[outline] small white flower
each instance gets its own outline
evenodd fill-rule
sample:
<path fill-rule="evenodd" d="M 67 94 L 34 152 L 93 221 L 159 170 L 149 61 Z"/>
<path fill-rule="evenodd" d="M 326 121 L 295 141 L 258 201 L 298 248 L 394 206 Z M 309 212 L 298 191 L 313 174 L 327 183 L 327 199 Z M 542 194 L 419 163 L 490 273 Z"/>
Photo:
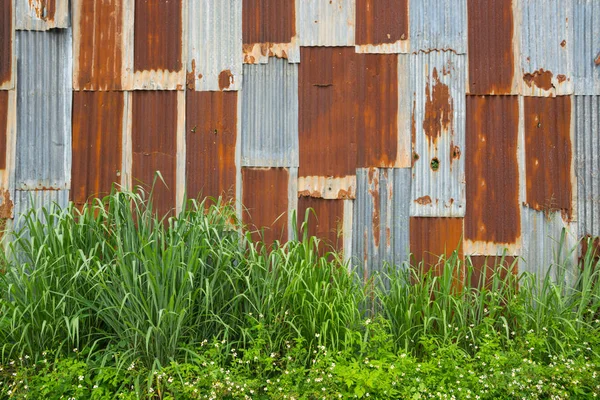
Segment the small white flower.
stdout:
<path fill-rule="evenodd" d="M 82 375 L 78 377 L 79 381 L 83 381 L 84 380 L 84 376 Z"/>
<path fill-rule="evenodd" d="M 365 322 L 365 325 L 369 325 L 371 323 L 371 319 L 367 319 Z"/>
<path fill-rule="evenodd" d="M 319 333 L 315 333 L 315 337 L 318 338 L 320 337 L 320 334 Z"/>

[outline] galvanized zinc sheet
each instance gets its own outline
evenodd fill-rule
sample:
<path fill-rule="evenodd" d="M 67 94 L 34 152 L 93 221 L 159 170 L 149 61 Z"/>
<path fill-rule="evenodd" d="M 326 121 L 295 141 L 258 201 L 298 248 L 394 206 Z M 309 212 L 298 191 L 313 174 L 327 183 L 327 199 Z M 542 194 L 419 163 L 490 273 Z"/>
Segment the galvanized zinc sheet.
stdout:
<path fill-rule="evenodd" d="M 355 0 L 297 0 L 297 27 L 301 46 L 354 46 L 355 42 Z"/>
<path fill-rule="evenodd" d="M 233 200 L 235 196 L 236 174 L 236 162 L 235 157 L 237 137 L 237 114 L 238 92 L 197 92 L 193 90 L 189 90 L 186 95 L 186 184 L 188 198 L 209 197 L 217 198 L 222 195 L 224 200 Z"/>
<path fill-rule="evenodd" d="M 188 43 L 187 82 L 188 89 L 193 89 L 205 91 L 230 90 L 241 90 L 242 78 L 242 63 L 243 59 L 242 44 L 242 0 L 217 1 L 205 0 L 190 0 L 188 7 Z"/>
<path fill-rule="evenodd" d="M 250 65 L 244 65 L 243 69 L 245 78 L 243 90 L 241 91 L 242 101 L 241 161 L 243 166 L 282 167 L 298 167 L 298 65 L 289 63 L 282 59 L 272 59 L 268 64 Z"/>
<path fill-rule="evenodd" d="M 468 49 L 469 77 L 468 94 L 518 94 L 521 72 L 519 59 L 518 12 L 516 0 L 468 0 Z"/>
<path fill-rule="evenodd" d="M 441 275 L 444 264 L 439 262 L 442 255 L 446 260 L 451 256 L 454 251 L 457 251 L 459 259 L 463 257 L 463 243 L 462 239 L 463 231 L 463 218 L 432 218 L 410 217 L 410 239 L 411 265 L 417 267 L 423 266 L 425 273 L 433 267 L 436 275 Z"/>
<path fill-rule="evenodd" d="M 573 94 L 573 75 L 572 68 L 573 46 L 573 10 L 572 3 L 553 0 L 527 0 L 521 2 L 522 19 L 521 24 L 521 42 L 522 94 L 529 96 L 545 96 Z"/>
<path fill-rule="evenodd" d="M 519 271 L 538 274 L 538 279 L 543 279 L 551 267 L 551 275 L 554 279 L 559 271 L 558 266 L 566 267 L 568 272 L 567 279 L 575 272 L 578 253 L 577 248 L 578 244 L 577 237 L 577 228 L 575 223 L 566 223 L 559 212 L 546 213 L 531 209 L 523 206 L 521 213 L 522 217 L 522 259 L 519 263 Z"/>
<path fill-rule="evenodd" d="M 519 172 L 518 151 L 519 103 L 517 96 L 467 96 L 466 152 L 465 156 L 466 168 L 466 210 L 464 222 L 465 232 L 465 253 L 473 255 L 499 255 L 506 247 L 509 255 L 518 255 L 520 232 Z"/>
<path fill-rule="evenodd" d="M 359 268 L 361 275 L 365 281 L 375 272 L 385 272 L 386 265 L 393 268 L 403 268 L 409 260 L 409 220 L 411 173 L 410 169 L 380 169 L 374 168 L 364 169 L 357 169 L 357 190 L 353 218 L 353 240 L 352 249 L 353 261 Z"/>
<path fill-rule="evenodd" d="M 0 3 L 0 89 L 12 89 L 14 86 L 14 71 L 16 63 L 14 49 L 14 38 L 15 32 L 13 28 L 15 19 L 14 8 L 14 0 L 5 0 Z"/>
<path fill-rule="evenodd" d="M 18 78 L 17 93 L 17 132 L 15 177 L 17 189 L 24 190 L 53 189 L 66 189 L 70 188 L 71 160 L 72 55 L 72 40 L 71 30 L 53 30 L 49 32 L 17 31 Z"/>
<path fill-rule="evenodd" d="M 458 54 L 465 54 L 467 50 L 467 0 L 412 0 L 410 3 L 410 9 L 409 13 L 410 17 L 409 27 L 410 47 L 412 52 L 438 50 L 450 50 Z"/>
<path fill-rule="evenodd" d="M 574 125 L 576 144 L 575 166 L 577 177 L 577 201 L 579 232 L 579 236 L 591 235 L 600 237 L 600 117 L 600 96 L 574 96 Z"/>
<path fill-rule="evenodd" d="M 356 0 L 356 51 L 367 53 L 405 53 L 409 52 L 409 0 Z"/>
<path fill-rule="evenodd" d="M 32 30 L 43 31 L 55 28 L 67 28 L 70 26 L 69 11 L 69 0 L 16 0 L 16 23 L 15 28 L 18 30 Z"/>
<path fill-rule="evenodd" d="M 401 110 L 402 118 L 412 121 L 411 129 L 413 148 L 413 172 L 411 216 L 450 217 L 463 217 L 465 212 L 465 172 L 464 159 L 461 155 L 465 146 L 465 80 L 466 72 L 465 57 L 451 52 L 435 52 L 410 55 L 410 93 L 405 94 L 412 98 L 412 108 Z"/>
<path fill-rule="evenodd" d="M 600 94 L 600 2 L 593 0 L 573 0 L 573 27 L 574 31 L 573 46 L 573 65 L 574 93 L 581 95 L 596 95 Z"/>
<path fill-rule="evenodd" d="M 72 155 L 71 200 L 78 206 L 86 203 L 90 197 L 102 197 L 109 194 L 114 184 L 120 185 L 121 181 L 122 161 L 122 144 L 125 96 L 123 92 L 82 92 L 73 92 L 73 134 Z"/>
<path fill-rule="evenodd" d="M 69 190 L 43 190 L 29 191 L 15 190 L 14 207 L 14 228 L 16 232 L 23 227 L 24 223 L 23 215 L 34 208 L 38 217 L 43 219 L 42 209 L 46 208 L 46 211 L 53 212 L 58 211 L 57 206 L 61 209 L 67 207 L 69 200 Z"/>

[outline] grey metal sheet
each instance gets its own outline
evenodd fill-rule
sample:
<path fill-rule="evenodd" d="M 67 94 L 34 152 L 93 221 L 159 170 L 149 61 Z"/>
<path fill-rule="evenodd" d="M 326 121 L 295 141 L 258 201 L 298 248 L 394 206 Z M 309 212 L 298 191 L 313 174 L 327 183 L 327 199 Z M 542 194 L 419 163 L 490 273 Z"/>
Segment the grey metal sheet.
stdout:
<path fill-rule="evenodd" d="M 298 167 L 298 65 L 289 63 L 284 59 L 271 58 L 268 64 L 243 65 L 245 83 L 242 92 L 242 118 L 241 135 L 242 151 L 241 156 L 242 166 L 281 167 Z"/>
<path fill-rule="evenodd" d="M 410 5 L 409 16 L 410 20 L 409 25 L 409 36 L 411 51 L 451 50 L 459 54 L 465 54 L 467 49 L 467 13 L 466 0 L 411 0 Z"/>
<path fill-rule="evenodd" d="M 215 1 L 211 0 L 190 0 L 188 7 L 188 47 L 189 51 L 187 68 L 188 76 L 188 85 L 200 91 L 219 91 L 219 76 L 228 72 L 233 76 L 233 81 L 226 90 L 241 90 L 243 53 L 242 48 L 242 0 Z"/>
<path fill-rule="evenodd" d="M 22 227 L 24 222 L 22 214 L 27 213 L 30 209 L 34 209 L 38 210 L 38 218 L 43 215 L 40 211 L 45 208 L 48 211 L 56 211 L 56 205 L 63 209 L 69 204 L 69 190 L 45 190 L 29 191 L 15 190 L 14 207 L 14 227 L 16 231 Z"/>
<path fill-rule="evenodd" d="M 297 21 L 296 26 L 298 31 L 300 46 L 353 46 L 355 43 L 355 0 L 300 0 L 296 2 L 297 12 Z"/>
<path fill-rule="evenodd" d="M 574 0 L 573 7 L 573 27 L 574 31 L 573 46 L 573 57 L 574 93 L 587 95 L 600 94 L 600 3 L 596 0 Z"/>
<path fill-rule="evenodd" d="M 400 110 L 401 120 L 410 121 L 413 140 L 413 175 L 411 209 L 411 216 L 432 217 L 463 217 L 465 213 L 465 166 L 463 153 L 465 146 L 465 123 L 466 57 L 449 51 L 443 52 L 433 51 L 429 53 L 412 54 L 405 57 L 410 57 L 409 94 L 411 105 L 408 109 Z"/>
<path fill-rule="evenodd" d="M 18 61 L 17 70 L 18 81 L 17 90 L 17 126 L 15 180 L 15 188 L 23 190 L 48 189 L 67 189 L 70 185 L 71 151 L 72 67 L 72 40 L 71 29 L 66 30 L 53 30 L 48 32 L 18 31 L 16 36 Z"/>
<path fill-rule="evenodd" d="M 577 268 L 577 240 L 575 223 L 567 223 L 563 220 L 560 212 L 546 214 L 527 207 L 522 207 L 522 258 L 519 262 L 519 272 L 527 272 L 536 274 L 539 282 L 543 279 L 551 268 L 552 278 L 562 277 L 564 283 L 570 283 Z M 565 268 L 566 272 L 564 276 L 560 274 L 561 268 Z"/>
<path fill-rule="evenodd" d="M 379 169 L 375 168 L 365 169 L 357 169 L 357 182 L 356 199 L 354 203 L 352 237 L 352 256 L 354 264 L 358 267 L 359 274 L 366 280 L 376 272 L 385 272 L 386 265 L 397 268 L 404 268 L 409 260 L 409 234 L 410 220 L 409 213 L 411 178 L 411 169 Z"/>
<path fill-rule="evenodd" d="M 20 30 L 27 30 L 44 31 L 55 28 L 67 28 L 70 26 L 69 5 L 69 0 L 16 0 L 16 22 L 15 29 Z"/>
<path fill-rule="evenodd" d="M 530 96 L 545 96 L 573 94 L 573 87 L 572 59 L 574 46 L 573 39 L 573 8 L 570 1 L 566 2 L 551 0 L 522 0 L 521 5 L 521 64 L 523 76 L 522 94 Z"/>
<path fill-rule="evenodd" d="M 574 96 L 575 103 L 574 120 L 576 148 L 575 161 L 575 169 L 577 177 L 577 205 L 580 236 L 588 235 L 599 236 L 600 232 L 600 107 L 600 96 Z"/>

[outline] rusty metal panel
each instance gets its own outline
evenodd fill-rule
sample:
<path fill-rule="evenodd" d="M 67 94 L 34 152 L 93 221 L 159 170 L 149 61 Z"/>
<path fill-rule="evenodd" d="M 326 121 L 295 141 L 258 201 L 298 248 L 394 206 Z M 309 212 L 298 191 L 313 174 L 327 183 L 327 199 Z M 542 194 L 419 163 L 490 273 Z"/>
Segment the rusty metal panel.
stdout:
<path fill-rule="evenodd" d="M 235 199 L 236 169 L 235 155 L 237 135 L 237 110 L 238 92 L 197 92 L 193 90 L 189 90 L 186 95 L 186 170 L 187 198 L 212 197 L 217 198 L 222 195 L 225 201 Z"/>
<path fill-rule="evenodd" d="M 355 46 L 355 20 L 356 0 L 297 0 L 297 27 L 299 34 L 300 46 Z"/>
<path fill-rule="evenodd" d="M 533 209 L 547 213 L 560 211 L 566 222 L 573 220 L 573 186 L 575 182 L 573 163 L 571 129 L 571 98 L 566 95 L 554 98 L 530 97 L 524 97 L 524 119 L 526 196 L 524 204 Z"/>
<path fill-rule="evenodd" d="M 410 0 L 409 23 L 409 27 L 410 47 L 412 52 L 437 50 L 435 51 L 450 50 L 458 54 L 465 54 L 467 50 L 467 0 Z"/>
<path fill-rule="evenodd" d="M 574 127 L 576 142 L 576 151 L 575 162 L 577 178 L 577 202 L 579 233 L 580 237 L 587 235 L 600 236 L 600 117 L 600 96 L 574 96 Z"/>
<path fill-rule="evenodd" d="M 518 152 L 519 102 L 517 96 L 467 96 L 466 153 L 465 157 L 466 167 L 466 210 L 464 223 L 465 235 L 465 252 L 474 255 L 501 255 L 504 248 L 508 249 L 508 254 L 517 255 L 520 235 L 519 169 Z"/>
<path fill-rule="evenodd" d="M 133 39 L 133 9 L 132 0 L 88 0 L 73 2 L 73 50 L 74 60 L 73 85 L 75 90 L 123 90 L 132 89 L 133 50 L 131 46 Z"/>
<path fill-rule="evenodd" d="M 14 0 L 5 0 L 0 3 L 0 89 L 12 89 L 14 86 L 14 71 L 16 62 L 14 48 L 13 44 L 15 40 L 15 30 L 13 29 L 15 20 L 14 9 Z"/>
<path fill-rule="evenodd" d="M 71 125 L 72 87 L 71 83 L 72 63 L 71 30 L 52 30 L 48 32 L 26 31 L 17 31 L 16 44 L 18 58 L 17 113 L 17 133 L 15 174 L 16 188 L 22 190 L 57 189 L 66 189 L 70 188 L 71 162 Z"/>
<path fill-rule="evenodd" d="M 411 265 L 418 267 L 421 263 L 426 271 L 433 267 L 436 274 L 440 274 L 443 264 L 439 263 L 440 256 L 450 257 L 455 250 L 461 259 L 463 255 L 462 237 L 463 233 L 463 218 L 434 218 L 410 217 L 410 239 Z"/>
<path fill-rule="evenodd" d="M 503 256 L 500 252 L 500 256 L 473 256 L 467 257 L 466 261 L 467 265 L 472 265 L 472 273 L 470 282 L 472 287 L 480 287 L 480 285 L 490 288 L 493 282 L 494 273 L 500 279 L 505 279 L 509 271 L 513 274 L 518 274 L 518 258 L 511 256 Z"/>
<path fill-rule="evenodd" d="M 557 266 L 566 267 L 568 274 L 566 278 L 575 271 L 578 253 L 577 246 L 578 246 L 576 224 L 565 222 L 559 212 L 546 213 L 522 206 L 522 236 L 523 240 L 522 253 L 522 258 L 519 263 L 519 272 L 535 273 L 539 280 L 543 279 L 548 271 L 552 267 L 552 277 L 556 277 L 558 271 Z"/>
<path fill-rule="evenodd" d="M 573 46 L 573 63 L 574 93 L 580 95 L 600 95 L 600 2 L 593 0 L 573 0 L 573 27 L 574 31 Z"/>
<path fill-rule="evenodd" d="M 69 0 L 16 0 L 16 23 L 15 28 L 18 30 L 32 30 L 43 31 L 55 28 L 66 28 L 70 27 L 69 12 Z"/>
<path fill-rule="evenodd" d="M 434 217 L 463 217 L 465 212 L 465 170 L 463 153 L 465 142 L 465 80 L 466 72 L 465 57 L 451 52 L 437 52 L 421 53 L 410 55 L 410 93 L 405 94 L 412 98 L 412 106 L 408 109 L 401 110 L 402 118 L 411 122 L 411 130 L 413 149 L 413 174 L 411 216 Z"/>
<path fill-rule="evenodd" d="M 173 210 L 176 204 L 176 169 L 177 147 L 177 121 L 178 103 L 176 91 L 135 91 L 132 95 L 132 137 L 133 159 L 132 173 L 134 186 L 142 185 L 149 193 L 154 182 L 154 206 L 159 215 L 164 215 Z M 162 179 L 156 178 L 155 171 L 160 171 Z"/>
<path fill-rule="evenodd" d="M 252 64 L 259 63 L 267 63 L 269 57 L 283 58 L 295 63 L 299 62 L 299 50 L 296 31 L 296 0 L 243 0 L 243 44 L 244 62 Z"/>
<path fill-rule="evenodd" d="M 517 23 L 516 19 L 518 10 L 515 0 L 497 0 L 492 2 L 484 0 L 468 0 L 468 36 L 469 80 L 468 93 L 473 94 L 519 94 L 520 70 L 518 47 Z"/>
<path fill-rule="evenodd" d="M 14 207 L 14 228 L 16 232 L 23 227 L 23 220 L 22 215 L 32 209 L 36 209 L 38 211 L 37 216 L 43 219 L 43 215 L 40 211 L 43 207 L 48 211 L 57 211 L 56 206 L 60 207 L 61 210 L 68 206 L 69 198 L 69 190 L 43 190 L 29 191 L 15 190 Z"/>
<path fill-rule="evenodd" d="M 254 241 L 261 240 L 261 235 L 265 243 L 271 245 L 276 239 L 284 243 L 288 238 L 289 199 L 288 192 L 288 185 L 291 177 L 287 168 L 241 168 L 242 180 L 242 195 L 243 213 L 242 220 L 247 226 L 247 230 L 251 232 Z"/>
<path fill-rule="evenodd" d="M 241 92 L 242 100 L 241 160 L 242 166 L 272 167 L 298 167 L 298 64 L 289 64 L 286 60 L 274 59 L 267 64 L 255 65 L 244 65 L 244 87 Z"/>
<path fill-rule="evenodd" d="M 330 200 L 308 197 L 301 197 L 298 199 L 297 226 L 300 231 L 303 227 L 303 223 L 308 224 L 305 226 L 306 232 L 309 236 L 315 236 L 322 241 L 319 247 L 320 254 L 322 255 L 334 249 L 338 251 L 343 251 L 343 244 L 344 200 Z M 302 239 L 302 230 L 299 234 L 299 238 Z M 308 209 L 312 209 L 307 215 L 306 214 Z"/>
<path fill-rule="evenodd" d="M 410 169 L 380 169 L 374 168 L 364 169 L 357 169 L 357 189 L 353 219 L 353 240 L 352 249 L 353 259 L 362 274 L 363 278 L 366 282 L 374 272 L 385 272 L 386 266 L 397 268 L 403 268 L 409 260 L 409 220 L 411 173 Z"/>
<path fill-rule="evenodd" d="M 183 57 L 183 27 L 184 5 L 183 0 L 160 1 L 152 0 L 135 0 L 134 37 L 134 70 L 133 85 L 134 89 L 159 90 L 172 89 L 183 90 L 186 80 Z"/>
<path fill-rule="evenodd" d="M 124 92 L 73 92 L 73 118 L 72 169 L 70 199 L 77 205 L 83 205 L 92 197 L 102 197 L 110 193 L 113 183 L 120 184 L 121 180 L 122 160 L 122 145 L 124 102 Z"/>
<path fill-rule="evenodd" d="M 12 191 L 14 188 L 14 168 L 15 150 L 16 128 L 16 93 L 14 89 L 9 91 L 0 91 L 0 188 Z"/>
<path fill-rule="evenodd" d="M 573 46 L 573 8 L 570 2 L 566 3 L 553 0 L 529 0 L 521 2 L 521 60 L 522 78 L 521 89 L 523 95 L 532 96 L 548 96 L 573 94 L 573 75 L 572 68 Z"/>
<path fill-rule="evenodd" d="M 5 170 L 7 165 L 6 161 L 7 155 L 7 148 L 8 132 L 9 124 L 8 126 L 9 114 L 9 91 L 0 91 L 0 170 Z"/>
<path fill-rule="evenodd" d="M 409 53 L 409 0 L 356 0 L 356 51 L 367 53 Z"/>
<path fill-rule="evenodd" d="M 205 91 L 230 90 L 241 90 L 243 53 L 242 46 L 242 0 L 232 0 L 215 2 L 211 0 L 190 0 L 188 7 L 188 42 L 187 83 L 188 89 L 193 89 Z"/>
<path fill-rule="evenodd" d="M 0 225 L 0 240 L 2 237 L 3 232 L 6 227 L 6 219 L 12 219 L 13 217 L 14 204 L 11 198 L 11 191 L 4 188 L 0 188 L 0 219 L 4 220 Z"/>

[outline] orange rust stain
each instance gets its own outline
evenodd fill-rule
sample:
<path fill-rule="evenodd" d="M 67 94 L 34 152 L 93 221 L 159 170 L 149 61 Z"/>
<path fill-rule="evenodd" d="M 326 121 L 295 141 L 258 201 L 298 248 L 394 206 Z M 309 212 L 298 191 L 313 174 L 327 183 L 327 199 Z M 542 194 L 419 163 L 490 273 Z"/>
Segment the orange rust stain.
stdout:
<path fill-rule="evenodd" d="M 440 81 L 437 69 L 433 68 L 433 84 L 429 81 L 426 88 L 425 116 L 423 122 L 423 129 L 431 144 L 435 144 L 437 140 L 442 134 L 442 132 L 450 129 L 453 121 L 453 101 L 451 97 L 449 87 Z"/>
<path fill-rule="evenodd" d="M 391 229 L 388 227 L 386 227 L 386 244 L 387 248 L 390 248 L 391 246 Z"/>
<path fill-rule="evenodd" d="M 219 75 L 218 81 L 220 90 L 229 89 L 230 85 L 234 83 L 234 77 L 230 70 L 223 70 Z"/>
<path fill-rule="evenodd" d="M 562 48 L 563 46 L 563 49 L 566 45 L 566 40 L 563 40 L 560 44 Z"/>
<path fill-rule="evenodd" d="M 561 74 L 559 74 L 558 76 L 557 74 L 557 79 L 559 83 L 561 83 L 565 81 L 567 80 L 565 79 L 567 79 L 565 75 Z"/>
<path fill-rule="evenodd" d="M 52 21 L 55 19 L 56 9 L 56 0 L 28 0 L 31 9 L 33 9 L 35 13 L 37 18 L 44 21 Z"/>
<path fill-rule="evenodd" d="M 186 84 L 188 89 L 193 90 L 195 87 L 196 64 L 196 59 L 192 59 L 191 64 L 191 70 L 187 73 L 186 78 Z"/>
<path fill-rule="evenodd" d="M 346 190 L 340 189 L 338 192 L 337 198 L 340 199 L 350 199 L 351 197 L 350 192 Z"/>
<path fill-rule="evenodd" d="M 369 185 L 369 192 L 373 199 L 373 209 L 372 226 L 375 246 L 378 247 L 380 240 L 380 205 L 379 182 L 379 176 L 375 174 L 376 170 L 373 168 L 371 168 L 368 173 Z"/>
<path fill-rule="evenodd" d="M 452 143 L 451 146 L 450 152 L 451 156 L 451 164 L 453 160 L 457 160 L 460 159 L 461 153 L 460 147 L 457 146 Z"/>
<path fill-rule="evenodd" d="M 523 78 L 526 84 L 530 87 L 534 85 L 543 90 L 549 90 L 553 88 L 552 81 L 553 74 L 549 71 L 545 71 L 544 69 L 540 69 L 532 73 L 528 73 L 524 74 Z"/>
<path fill-rule="evenodd" d="M 10 192 L 6 189 L 0 189 L 0 197 L 2 200 L 2 204 L 0 204 L 0 218 L 4 219 L 13 218 L 13 203 L 10 197 Z"/>
<path fill-rule="evenodd" d="M 411 166 L 414 166 L 415 162 L 419 159 L 419 155 L 416 152 L 416 119 L 415 114 L 416 110 L 416 96 L 412 96 L 415 100 L 413 100 L 413 107 L 411 117 L 411 144 L 413 156 L 411 162 Z"/>
<path fill-rule="evenodd" d="M 595 57 L 594 62 L 596 66 L 600 65 L 600 54 L 598 54 L 596 58 Z"/>
<path fill-rule="evenodd" d="M 426 195 L 415 200 L 415 202 L 421 205 L 428 205 L 432 203 L 432 200 L 430 196 Z"/>

